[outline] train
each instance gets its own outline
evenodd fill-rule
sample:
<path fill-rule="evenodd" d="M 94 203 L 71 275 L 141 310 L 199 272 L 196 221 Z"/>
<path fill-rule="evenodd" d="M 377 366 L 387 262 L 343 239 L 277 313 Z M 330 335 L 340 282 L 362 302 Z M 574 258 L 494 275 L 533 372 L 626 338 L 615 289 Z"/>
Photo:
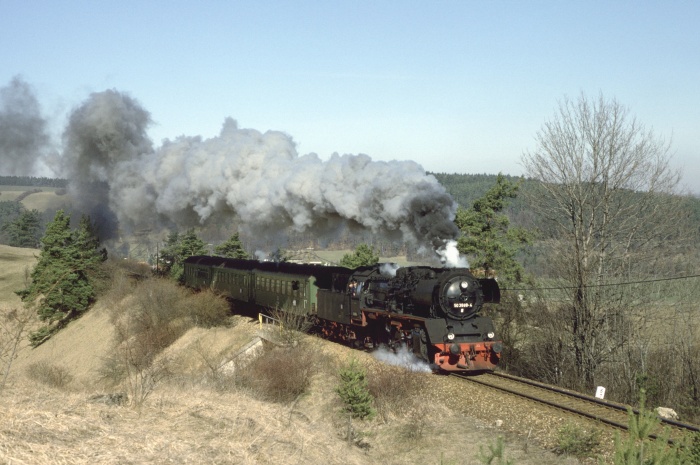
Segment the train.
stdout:
<path fill-rule="evenodd" d="M 357 348 L 372 349 L 383 345 L 394 348 L 405 345 L 419 358 L 430 364 L 434 371 L 472 373 L 493 371 L 500 361 L 503 344 L 497 337 L 492 318 L 480 314 L 484 304 L 499 303 L 500 289 L 495 278 L 477 278 L 468 268 L 443 268 L 424 266 L 398 267 L 392 264 L 379 264 L 352 269 L 339 266 L 234 259 L 211 256 L 191 256 L 184 261 L 184 284 L 194 289 L 210 289 L 234 301 L 263 309 L 279 311 L 310 320 L 321 335 Z"/>

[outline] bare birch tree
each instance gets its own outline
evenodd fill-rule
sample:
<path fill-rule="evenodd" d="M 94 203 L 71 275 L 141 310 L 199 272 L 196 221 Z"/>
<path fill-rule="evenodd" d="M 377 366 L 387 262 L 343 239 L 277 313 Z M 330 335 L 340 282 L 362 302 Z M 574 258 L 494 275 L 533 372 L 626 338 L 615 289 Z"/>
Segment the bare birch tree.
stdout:
<path fill-rule="evenodd" d="M 637 318 L 630 315 L 630 308 L 649 306 L 647 299 L 635 293 L 640 287 L 615 285 L 649 277 L 659 250 L 670 239 L 678 236 L 678 203 L 674 195 L 681 176 L 670 167 L 670 145 L 645 128 L 629 115 L 629 110 L 614 100 L 607 100 L 601 95 L 595 100 L 582 95 L 575 101 L 563 99 L 553 119 L 545 123 L 537 135 L 537 149 L 522 156 L 527 176 L 541 182 L 530 203 L 547 226 L 555 252 L 552 258 L 553 272 L 565 294 L 561 308 L 564 313 L 578 382 L 588 387 L 594 386 L 596 373 L 601 364 L 623 345 Z"/>

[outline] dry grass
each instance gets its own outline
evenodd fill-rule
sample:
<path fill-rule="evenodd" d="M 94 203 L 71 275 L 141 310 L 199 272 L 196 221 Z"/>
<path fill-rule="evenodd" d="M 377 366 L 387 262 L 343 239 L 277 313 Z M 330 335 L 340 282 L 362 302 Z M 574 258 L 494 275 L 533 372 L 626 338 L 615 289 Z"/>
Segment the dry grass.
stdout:
<path fill-rule="evenodd" d="M 21 300 L 14 292 L 18 290 L 24 289 L 28 281 L 31 270 L 35 263 L 39 253 L 37 249 L 19 248 L 4 245 L 0 245 L 0 309 L 7 307 L 15 307 L 21 305 Z"/>
<path fill-rule="evenodd" d="M 67 394 L 53 391 L 45 392 L 38 406 L 34 392 L 17 388 L 9 393 L 6 406 L 1 407 L 3 428 L 0 432 L 0 460 L 4 463 L 58 464 L 197 463 L 358 463 L 365 463 L 361 453 L 351 450 L 328 434 L 322 419 L 295 415 L 288 407 L 265 403 L 237 393 L 230 394 L 204 393 L 200 390 L 164 389 L 140 410 L 106 405 L 79 394 Z"/>
<path fill-rule="evenodd" d="M 160 378 L 138 402 L 126 397 L 130 380 L 116 376 L 112 384 L 103 379 L 105 365 L 120 339 L 114 323 L 128 311 L 158 305 L 171 308 L 175 323 L 185 318 L 177 306 L 188 299 L 166 288 L 153 288 L 149 296 L 130 291 L 141 288 L 130 280 L 115 280 L 116 291 L 103 297 L 94 308 L 34 350 L 24 343 L 0 398 L 0 464 L 139 464 L 143 463 L 340 464 L 478 464 L 479 446 L 492 444 L 498 435 L 506 435 L 506 453 L 520 465 L 578 463 L 550 455 L 492 423 L 495 418 L 502 418 L 513 409 L 484 393 L 464 392 L 463 384 L 445 377 L 416 374 L 383 365 L 368 354 L 304 335 L 296 348 L 270 352 L 249 372 L 256 381 L 254 388 L 235 382 L 222 390 L 223 367 L 259 332 L 257 322 L 241 316 L 230 317 L 228 325 L 206 328 L 189 325 L 184 330 L 160 336 L 152 320 L 168 316 L 155 310 L 135 323 L 163 344 L 150 366 L 164 367 Z M 335 391 L 339 366 L 351 356 L 367 367 L 368 377 L 382 414 L 372 422 L 349 420 L 341 413 L 341 403 Z M 513 432 L 522 423 L 506 423 Z"/>
<path fill-rule="evenodd" d="M 373 364 L 368 374 L 368 388 L 374 398 L 378 413 L 381 419 L 387 423 L 394 419 L 412 417 L 411 420 L 419 419 L 424 416 L 424 403 L 419 401 L 420 397 L 414 394 L 419 393 L 425 393 L 428 389 L 432 374 L 412 372 L 402 367 L 380 364 Z M 417 437 L 423 433 L 423 427 L 422 422 L 412 421 L 415 425 L 414 429 L 409 432 L 409 436 Z"/>
<path fill-rule="evenodd" d="M 340 403 L 334 392 L 337 364 L 351 355 L 349 349 L 312 338 L 306 343 L 316 354 L 315 371 L 304 394 L 289 402 L 265 402 L 258 397 L 260 393 L 246 389 L 220 390 L 211 384 L 202 365 L 195 364 L 155 387 L 152 393 L 138 408 L 112 401 L 118 392 L 94 386 L 73 384 L 71 389 L 57 389 L 34 383 L 24 376 L 17 376 L 3 394 L 0 406 L 0 463 L 27 464 L 138 464 L 142 463 L 341 464 L 478 464 L 479 445 L 491 444 L 503 432 L 463 412 L 482 413 L 478 393 L 458 393 L 458 385 L 444 377 L 432 378 L 423 392 L 404 392 L 405 404 L 396 403 L 396 413 L 385 421 L 378 419 L 372 422 L 352 421 L 351 427 L 358 441 L 347 442 L 348 421 L 340 412 Z M 515 437 L 509 435 L 505 450 L 519 465 L 578 463 L 544 454 L 531 445 L 527 452 Z M 195 327 L 169 348 L 164 355 L 182 351 L 194 351 L 194 347 L 209 330 Z M 351 353 L 369 367 L 368 374 L 376 373 L 378 363 L 366 354 Z M 249 333 L 252 323 L 241 322 L 226 331 Z M 223 331 L 210 333 L 223 338 Z M 396 372 L 399 379 L 405 379 L 405 374 Z M 423 406 L 420 412 L 409 406 Z M 212 348 L 212 353 L 228 351 Z M 394 370 L 385 370 L 383 376 Z"/>

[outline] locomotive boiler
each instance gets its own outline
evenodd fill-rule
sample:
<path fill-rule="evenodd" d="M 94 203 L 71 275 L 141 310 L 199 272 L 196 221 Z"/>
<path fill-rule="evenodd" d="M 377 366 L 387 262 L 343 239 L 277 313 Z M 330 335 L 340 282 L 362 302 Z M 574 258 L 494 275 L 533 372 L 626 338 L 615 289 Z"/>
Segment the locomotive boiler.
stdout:
<path fill-rule="evenodd" d="M 185 283 L 194 288 L 211 288 L 235 300 L 264 308 L 288 312 L 310 319 L 324 336 L 356 347 L 369 349 L 385 345 L 391 347 L 407 344 L 415 355 L 442 371 L 475 372 L 493 370 L 500 360 L 502 344 L 497 337 L 492 320 L 480 314 L 484 304 L 500 302 L 500 292 L 497 282 L 490 278 L 476 278 L 467 268 L 441 268 L 418 266 L 398 268 L 386 263 L 352 269 L 342 267 L 238 260 L 218 257 L 194 256 L 185 261 Z"/>

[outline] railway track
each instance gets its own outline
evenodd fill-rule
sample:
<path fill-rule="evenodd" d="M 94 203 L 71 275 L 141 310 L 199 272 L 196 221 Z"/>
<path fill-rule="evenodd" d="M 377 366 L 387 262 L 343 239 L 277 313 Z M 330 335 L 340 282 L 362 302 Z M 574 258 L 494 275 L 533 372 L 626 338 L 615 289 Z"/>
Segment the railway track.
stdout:
<path fill-rule="evenodd" d="M 466 381 L 494 389 L 574 415 L 596 421 L 608 427 L 626 431 L 628 427 L 628 406 L 607 401 L 565 389 L 510 375 L 494 372 L 476 376 L 470 376 L 458 374 L 453 375 Z M 650 435 L 651 438 L 659 437 L 667 427 L 669 431 L 669 443 L 679 439 L 685 434 L 700 431 L 698 426 L 661 418 L 661 425 Z"/>

